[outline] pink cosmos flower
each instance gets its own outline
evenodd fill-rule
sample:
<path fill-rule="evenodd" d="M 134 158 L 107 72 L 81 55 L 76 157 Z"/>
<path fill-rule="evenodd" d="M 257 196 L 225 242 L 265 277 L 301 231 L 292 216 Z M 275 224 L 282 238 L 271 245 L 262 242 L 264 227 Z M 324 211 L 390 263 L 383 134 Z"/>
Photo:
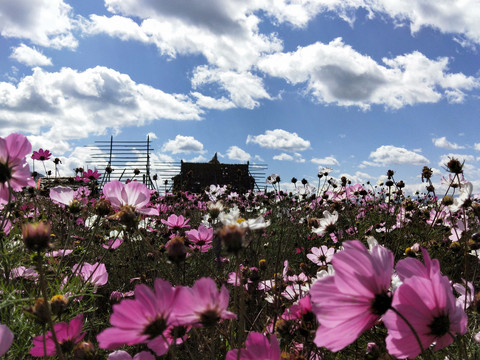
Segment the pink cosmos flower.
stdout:
<path fill-rule="evenodd" d="M 101 332 L 97 337 L 100 348 L 109 349 L 114 349 L 124 345 L 133 345 L 144 343 L 159 356 L 168 352 L 169 344 L 166 338 L 166 331 L 170 325 L 176 325 L 174 307 L 178 301 L 177 297 L 178 293 L 177 289 L 171 286 L 170 282 L 160 279 L 156 279 L 154 283 L 154 290 L 143 284 L 135 286 L 135 299 L 128 299 L 122 300 L 119 304 L 113 305 L 113 313 L 110 317 L 110 323 L 114 326 Z"/>
<path fill-rule="evenodd" d="M 197 249 L 201 252 L 207 252 L 213 246 L 211 245 L 213 238 L 213 228 L 207 228 L 203 225 L 200 225 L 198 230 L 193 229 L 185 232 L 187 239 L 194 244 L 189 247 Z"/>
<path fill-rule="evenodd" d="M 117 249 L 124 241 L 123 239 L 119 238 L 115 239 L 109 239 L 107 243 L 108 244 L 102 244 L 102 247 L 106 249 Z"/>
<path fill-rule="evenodd" d="M 371 252 L 358 240 L 343 242 L 344 250 L 335 254 L 332 261 L 335 274 L 321 278 L 314 283 L 310 291 L 311 296 L 312 308 L 320 324 L 317 330 L 314 341 L 317 346 L 323 346 L 332 351 L 339 351 L 354 341 L 366 330 L 372 327 L 382 314 L 388 310 L 391 301 L 389 290 L 393 270 L 394 256 L 391 251 L 381 246 L 373 246 Z"/>
<path fill-rule="evenodd" d="M 83 181 L 86 182 L 87 182 L 99 179 L 101 175 L 97 170 L 93 171 L 90 169 L 89 169 L 85 172 L 83 172 Z"/>
<path fill-rule="evenodd" d="M 413 332 L 399 313 L 413 326 L 424 350 L 435 342 L 434 351 L 439 350 L 451 344 L 456 334 L 465 334 L 467 327 L 467 317 L 463 309 L 463 304 L 457 303 L 448 278 L 441 274 L 438 260 L 431 260 L 426 250 L 422 249 L 425 265 L 416 259 L 410 258 L 399 261 L 396 268 L 403 283 L 395 292 L 391 306 L 397 311 L 389 310 L 383 317 L 383 321 L 388 330 L 386 341 L 388 352 L 392 355 L 399 358 L 414 358 L 420 354 L 422 350 Z"/>
<path fill-rule="evenodd" d="M 44 161 L 49 160 L 52 154 L 49 150 L 44 150 L 41 148 L 37 151 L 33 151 L 33 153 L 31 158 L 34 160 Z"/>
<path fill-rule="evenodd" d="M 190 227 L 188 223 L 190 219 L 185 219 L 182 215 L 178 216 L 174 214 L 171 214 L 168 218 L 167 220 L 161 219 L 161 222 L 169 228 L 169 229 L 174 230 L 178 230 L 178 229 Z"/>
<path fill-rule="evenodd" d="M 73 349 L 73 346 L 84 338 L 85 332 L 81 332 L 83 325 L 83 314 L 78 315 L 68 323 L 62 322 L 55 324 L 54 327 L 57 339 L 62 348 Z M 44 344 L 43 335 L 40 335 L 33 338 L 33 347 L 30 351 L 30 355 L 37 357 L 50 356 L 57 354 L 51 331 L 49 331 L 45 337 L 45 344 L 46 352 L 44 352 Z"/>
<path fill-rule="evenodd" d="M 58 186 L 55 187 L 50 189 L 49 195 L 52 201 L 58 204 L 66 205 L 68 206 L 72 204 L 75 198 L 75 191 L 72 189 L 68 187 Z"/>
<path fill-rule="evenodd" d="M 228 352 L 225 360 L 238 360 L 236 359 L 245 360 L 280 360 L 281 352 L 279 343 L 275 335 L 271 334 L 268 339 L 264 334 L 256 332 L 250 332 L 245 343 L 246 349 L 235 349 Z"/>
<path fill-rule="evenodd" d="M 15 191 L 19 191 L 26 186 L 34 186 L 34 181 L 31 177 L 29 165 L 26 161 L 26 157 L 31 151 L 31 145 L 27 138 L 22 134 L 14 133 L 4 138 L 0 138 L 0 203 L 6 203 L 9 199 L 9 189 Z"/>
<path fill-rule="evenodd" d="M 149 352 L 147 351 L 142 351 L 133 356 L 133 358 L 125 351 L 121 350 L 117 350 L 117 351 L 110 353 L 107 359 L 108 360 L 155 360 L 155 356 Z"/>
<path fill-rule="evenodd" d="M 335 252 L 335 248 L 328 248 L 327 246 L 323 245 L 320 247 L 312 247 L 311 249 L 311 253 L 310 253 L 306 255 L 308 259 L 315 263 L 316 265 L 321 266 L 331 262 L 332 259 Z"/>
<path fill-rule="evenodd" d="M 105 264 L 96 262 L 98 263 L 90 264 L 85 262 L 81 265 L 76 263 L 72 268 L 72 272 L 76 275 L 80 276 L 80 277 L 84 282 L 88 282 L 92 284 L 96 287 L 105 285 L 108 281 L 108 275 Z"/>
<path fill-rule="evenodd" d="M 61 257 L 69 255 L 74 252 L 72 251 L 74 250 L 66 249 L 58 249 L 60 250 L 56 250 L 46 253 L 45 254 L 46 257 Z"/>
<path fill-rule="evenodd" d="M 113 207 L 119 209 L 125 206 L 133 206 L 137 212 L 147 215 L 159 215 L 158 209 L 150 208 L 147 207 L 150 201 L 150 190 L 142 183 L 135 181 L 129 182 L 128 184 L 124 184 L 118 180 L 114 180 L 104 185 L 103 189 L 103 193 L 106 199 L 109 200 Z"/>
<path fill-rule="evenodd" d="M 197 326 L 210 326 L 214 325 L 221 319 L 229 319 L 236 318 L 235 314 L 227 310 L 229 299 L 229 292 L 223 284 L 219 293 L 214 280 L 210 278 L 201 278 L 195 282 L 192 288 L 188 288 L 184 287 L 180 289 L 179 300 L 176 309 L 177 319 L 181 325 L 189 324 Z"/>
<path fill-rule="evenodd" d="M 2 356 L 8 351 L 11 346 L 13 342 L 14 335 L 11 331 L 6 325 L 0 324 L 0 356 Z"/>
<path fill-rule="evenodd" d="M 31 268 L 27 268 L 24 266 L 19 266 L 11 270 L 9 278 L 12 279 L 21 277 L 26 279 L 35 281 L 38 280 L 39 276 L 38 272 Z"/>

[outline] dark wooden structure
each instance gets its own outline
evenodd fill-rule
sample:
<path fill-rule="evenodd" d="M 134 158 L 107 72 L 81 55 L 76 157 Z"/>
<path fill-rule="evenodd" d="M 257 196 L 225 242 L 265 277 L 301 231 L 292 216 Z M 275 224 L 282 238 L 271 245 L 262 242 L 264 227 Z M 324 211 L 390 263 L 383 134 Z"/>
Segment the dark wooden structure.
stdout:
<path fill-rule="evenodd" d="M 173 177 L 173 190 L 177 191 L 181 190 L 196 193 L 202 193 L 209 185 L 229 185 L 231 190 L 238 193 L 243 193 L 249 190 L 253 190 L 256 184 L 255 179 L 250 172 L 249 167 L 249 161 L 245 164 L 224 164 L 219 162 L 216 154 L 209 163 L 201 163 L 185 162 L 181 161 L 180 173 Z"/>

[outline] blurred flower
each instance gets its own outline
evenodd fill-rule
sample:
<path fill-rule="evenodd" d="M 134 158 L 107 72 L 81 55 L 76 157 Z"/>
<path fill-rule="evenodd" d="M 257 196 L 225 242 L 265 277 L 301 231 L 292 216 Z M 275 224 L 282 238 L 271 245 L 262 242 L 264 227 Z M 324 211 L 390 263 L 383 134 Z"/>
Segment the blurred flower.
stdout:
<path fill-rule="evenodd" d="M 366 330 L 370 329 L 389 308 L 391 300 L 389 290 L 393 269 L 394 257 L 391 251 L 381 246 L 374 246 L 371 252 L 358 240 L 343 242 L 344 250 L 336 253 L 333 257 L 332 263 L 335 271 L 334 275 L 321 278 L 313 284 L 310 291 L 313 310 L 320 324 L 317 330 L 314 341 L 317 346 L 323 346 L 332 351 L 339 351 L 354 341 Z"/>
<path fill-rule="evenodd" d="M 81 341 L 85 337 L 85 332 L 81 332 L 83 325 L 83 314 L 78 315 L 68 323 L 62 322 L 55 324 L 54 327 L 57 339 L 62 348 L 62 351 L 69 352 L 73 350 L 75 344 Z M 44 336 L 40 335 L 33 338 L 33 347 L 30 351 L 30 355 L 37 357 L 52 356 L 56 354 L 56 348 L 53 340 L 51 331 L 48 331 L 45 337 L 45 345 L 44 342 Z M 45 346 L 46 352 L 43 351 Z"/>
<path fill-rule="evenodd" d="M 0 324 L 0 356 L 2 356 L 8 351 L 11 346 L 13 342 L 14 335 L 6 325 Z"/>
<path fill-rule="evenodd" d="M 134 345 L 144 343 L 159 356 L 168 352 L 169 345 L 165 337 L 167 328 L 175 323 L 175 317 L 173 313 L 174 307 L 178 300 L 177 297 L 178 291 L 167 281 L 157 278 L 154 283 L 154 290 L 143 284 L 135 286 L 135 299 L 126 299 L 113 306 L 113 313 L 110 317 L 110 323 L 114 326 L 101 332 L 97 337 L 100 348 L 107 349 L 114 349 L 126 345 Z"/>
<path fill-rule="evenodd" d="M 34 251 L 41 251 L 45 250 L 50 247 L 50 225 L 41 221 L 36 223 L 29 223 L 22 225 L 22 234 L 25 245 L 29 250 Z"/>
<path fill-rule="evenodd" d="M 105 285 L 108 281 L 108 275 L 105 264 L 99 263 L 90 264 L 87 262 L 85 262 L 81 265 L 76 263 L 72 268 L 72 272 L 76 275 L 80 276 L 80 277 L 84 282 L 88 282 L 96 287 Z"/>
<path fill-rule="evenodd" d="M 147 351 L 142 351 L 133 356 L 133 358 L 125 351 L 121 350 L 117 350 L 117 351 L 110 353 L 107 359 L 108 360 L 155 360 L 155 356 L 151 353 Z"/>
<path fill-rule="evenodd" d="M 10 277 L 8 278 L 13 279 L 21 277 L 26 279 L 35 281 L 38 280 L 39 276 L 38 272 L 31 268 L 27 268 L 24 266 L 20 266 L 13 268 L 10 272 Z"/>
<path fill-rule="evenodd" d="M 49 160 L 52 154 L 49 150 L 44 150 L 41 148 L 37 151 L 33 151 L 32 157 L 30 157 L 34 160 L 44 161 Z"/>
<path fill-rule="evenodd" d="M 66 205 L 68 206 L 72 204 L 74 200 L 75 196 L 75 192 L 72 188 L 60 186 L 56 186 L 56 187 L 50 189 L 49 195 L 52 201 L 56 203 Z"/>
<path fill-rule="evenodd" d="M 34 186 L 34 181 L 31 177 L 29 165 L 26 161 L 26 155 L 31 152 L 31 145 L 27 138 L 22 134 L 14 133 L 4 138 L 0 138 L 0 203 L 6 203 L 9 199 L 10 188 L 13 191 L 19 191 L 26 186 Z"/>
<path fill-rule="evenodd" d="M 186 324 L 206 326 L 206 327 L 215 325 L 221 319 L 229 319 L 236 318 L 235 314 L 227 310 L 229 299 L 229 292 L 223 284 L 219 293 L 214 280 L 210 278 L 201 278 L 195 282 L 192 288 L 188 288 L 184 287 L 179 290 L 178 303 L 176 309 L 176 314 L 179 324 Z"/>
<path fill-rule="evenodd" d="M 280 345 L 275 335 L 271 334 L 268 338 L 263 334 L 256 332 L 250 332 L 245 343 L 245 349 L 235 349 L 228 352 L 225 360 L 238 360 L 236 359 L 245 360 L 281 360 L 281 354 Z"/>
<path fill-rule="evenodd" d="M 423 349 L 428 348 L 431 344 L 435 343 L 433 350 L 437 351 L 451 344 L 456 334 L 464 334 L 467 329 L 467 317 L 462 306 L 456 302 L 449 279 L 441 274 L 438 260 L 431 260 L 426 250 L 422 249 L 425 264 L 414 258 L 401 259 L 397 264 L 396 269 L 403 283 L 395 292 L 393 297 L 392 306 L 396 311 L 390 310 L 383 316 L 383 321 L 388 330 L 388 335 L 386 339 L 386 344 L 389 354 L 399 358 L 416 358 L 422 351 L 416 337 L 404 319 L 408 321 L 414 328 Z"/>

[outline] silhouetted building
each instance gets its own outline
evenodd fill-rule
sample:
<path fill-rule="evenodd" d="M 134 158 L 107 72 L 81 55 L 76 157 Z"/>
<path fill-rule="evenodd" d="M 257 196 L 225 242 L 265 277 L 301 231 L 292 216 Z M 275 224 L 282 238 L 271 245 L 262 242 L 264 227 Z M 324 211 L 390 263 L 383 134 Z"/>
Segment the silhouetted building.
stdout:
<path fill-rule="evenodd" d="M 229 185 L 232 191 L 243 193 L 254 188 L 255 184 L 255 178 L 250 174 L 248 161 L 247 164 L 225 164 L 219 163 L 216 152 L 214 156 L 208 163 L 201 163 L 185 162 L 181 161 L 181 166 L 180 173 L 173 178 L 174 183 L 173 188 L 174 191 L 187 191 L 195 193 L 202 193 L 209 185 Z"/>

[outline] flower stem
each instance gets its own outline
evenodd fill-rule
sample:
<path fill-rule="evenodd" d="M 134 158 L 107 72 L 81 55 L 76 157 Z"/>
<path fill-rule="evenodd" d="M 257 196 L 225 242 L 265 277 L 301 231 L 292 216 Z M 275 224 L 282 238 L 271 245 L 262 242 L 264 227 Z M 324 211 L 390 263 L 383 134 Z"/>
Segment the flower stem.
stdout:
<path fill-rule="evenodd" d="M 410 329 L 414 335 L 417 341 L 420 348 L 422 355 L 425 351 L 422 344 L 420 339 L 417 333 L 409 321 L 396 309 L 392 307 L 389 308 L 394 312 L 403 320 L 404 320 L 407 325 Z"/>
<path fill-rule="evenodd" d="M 56 354 L 60 360 L 64 360 L 63 352 L 57 338 L 50 310 L 48 297 L 47 294 L 47 290 L 42 263 L 42 258 L 39 251 L 37 253 L 37 268 L 39 275 L 40 286 L 42 295 L 44 299 L 45 306 L 47 318 L 48 323 L 51 330 L 52 335 L 52 339 L 55 345 L 56 350 Z M 44 343 L 45 345 L 45 340 Z"/>

